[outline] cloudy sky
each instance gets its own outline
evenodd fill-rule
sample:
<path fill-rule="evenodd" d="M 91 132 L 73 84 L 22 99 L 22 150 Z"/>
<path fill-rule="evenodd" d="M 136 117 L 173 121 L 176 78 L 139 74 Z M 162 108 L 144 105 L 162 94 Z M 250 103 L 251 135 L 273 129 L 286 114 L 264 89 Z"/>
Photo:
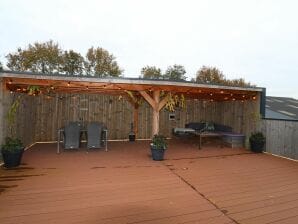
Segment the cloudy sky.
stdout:
<path fill-rule="evenodd" d="M 180 64 L 185 66 L 189 79 L 194 77 L 197 70 L 204 65 L 218 67 L 229 78 L 237 78 L 242 77 L 251 82 L 267 88 L 267 95 L 298 98 L 298 1 L 292 0 L 172 0 L 79 0 L 53 0 L 49 1 L 31 0 L 0 0 L 0 60 L 4 63 L 6 54 L 36 41 L 43 42 L 51 39 L 58 42 L 63 49 L 73 49 L 84 55 L 91 46 L 105 48 L 115 56 L 120 66 L 125 70 L 124 75 L 128 77 L 139 77 L 142 66 L 149 65 L 155 65 L 164 70 L 170 65 Z"/>

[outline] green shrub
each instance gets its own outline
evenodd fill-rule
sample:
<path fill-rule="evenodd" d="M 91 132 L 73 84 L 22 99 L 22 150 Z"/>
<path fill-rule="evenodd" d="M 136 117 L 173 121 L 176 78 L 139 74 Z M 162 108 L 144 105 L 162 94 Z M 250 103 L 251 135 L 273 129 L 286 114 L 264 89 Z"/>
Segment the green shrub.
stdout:
<path fill-rule="evenodd" d="M 153 144 L 154 148 L 159 149 L 165 149 L 167 148 L 167 144 L 166 139 L 163 135 L 154 135 L 153 139 L 152 140 L 152 146 Z"/>
<path fill-rule="evenodd" d="M 5 137 L 7 138 L 5 138 L 5 142 L 1 147 L 2 151 L 12 151 L 10 152 L 18 151 L 23 149 L 23 145 L 20 139 L 16 138 Z"/>
<path fill-rule="evenodd" d="M 262 134 L 264 133 L 258 132 L 254 132 L 256 133 L 252 133 L 249 139 L 250 145 L 251 150 L 254 152 L 259 153 L 263 152 L 265 143 L 266 140 L 264 135 Z"/>

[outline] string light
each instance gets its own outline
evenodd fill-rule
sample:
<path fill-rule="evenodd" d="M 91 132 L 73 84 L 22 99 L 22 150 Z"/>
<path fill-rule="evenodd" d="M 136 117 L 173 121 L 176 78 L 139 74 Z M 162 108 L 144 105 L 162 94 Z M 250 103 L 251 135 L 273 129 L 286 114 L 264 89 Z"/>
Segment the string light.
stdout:
<path fill-rule="evenodd" d="M 12 80 L 10 80 L 9 79 L 8 84 L 12 84 Z"/>
<path fill-rule="evenodd" d="M 70 82 L 68 82 L 67 84 L 68 88 L 70 86 Z"/>
<path fill-rule="evenodd" d="M 222 94 L 225 92 L 222 90 L 219 92 Z"/>

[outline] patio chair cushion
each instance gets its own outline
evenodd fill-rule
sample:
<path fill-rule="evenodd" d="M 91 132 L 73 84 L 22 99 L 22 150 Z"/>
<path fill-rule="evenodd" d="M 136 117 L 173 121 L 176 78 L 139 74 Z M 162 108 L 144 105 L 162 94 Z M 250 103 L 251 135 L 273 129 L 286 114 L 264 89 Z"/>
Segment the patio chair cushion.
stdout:
<path fill-rule="evenodd" d="M 215 122 L 214 126 L 214 130 L 218 132 L 232 132 L 232 127 L 220 124 L 216 124 Z"/>
<path fill-rule="evenodd" d="M 66 127 L 65 125 L 64 132 L 64 148 L 67 149 L 78 149 L 80 146 L 80 130 L 81 128 L 79 123 L 77 122 L 70 122 Z"/>
<path fill-rule="evenodd" d="M 87 129 L 87 147 L 88 149 L 95 148 L 101 148 L 102 146 L 102 135 L 103 127 L 104 127 L 102 123 L 96 122 L 92 122 L 88 124 Z"/>
<path fill-rule="evenodd" d="M 177 136 L 178 137 L 189 137 L 194 135 L 196 131 L 194 129 L 190 128 L 173 128 L 173 135 Z"/>
<path fill-rule="evenodd" d="M 205 128 L 205 122 L 191 122 L 187 124 L 186 123 L 185 128 L 190 128 L 196 130 L 194 131 L 199 131 Z"/>

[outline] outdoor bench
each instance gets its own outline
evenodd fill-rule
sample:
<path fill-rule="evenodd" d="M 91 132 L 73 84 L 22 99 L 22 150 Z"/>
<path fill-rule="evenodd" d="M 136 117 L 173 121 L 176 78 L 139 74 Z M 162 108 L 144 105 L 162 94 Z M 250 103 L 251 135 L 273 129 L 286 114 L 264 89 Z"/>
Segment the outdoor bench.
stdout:
<path fill-rule="evenodd" d="M 192 122 L 185 125 L 185 132 L 190 133 L 196 133 L 194 134 L 200 137 L 200 143 L 199 148 L 201 144 L 201 138 L 204 137 L 220 137 L 223 143 L 227 146 L 232 148 L 243 147 L 244 147 L 245 137 L 245 135 L 238 133 L 236 133 L 232 132 L 232 127 L 220 124 L 203 122 Z M 180 131 L 184 131 L 183 130 L 182 128 L 178 129 L 176 127 L 176 130 Z M 208 126 L 208 125 L 212 124 L 212 127 Z M 189 131 L 192 130 L 194 131 Z"/>

